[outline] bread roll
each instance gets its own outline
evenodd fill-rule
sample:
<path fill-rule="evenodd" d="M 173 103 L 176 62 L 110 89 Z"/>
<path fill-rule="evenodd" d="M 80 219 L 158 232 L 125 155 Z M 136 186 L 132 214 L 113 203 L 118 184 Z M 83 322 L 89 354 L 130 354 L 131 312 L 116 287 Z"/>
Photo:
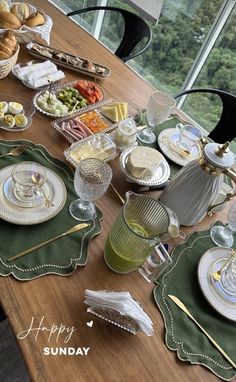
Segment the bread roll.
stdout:
<path fill-rule="evenodd" d="M 1 51 L 0 52 L 0 60 L 4 60 L 10 58 L 9 55 Z"/>
<path fill-rule="evenodd" d="M 10 7 L 7 1 L 5 0 L 0 0 L 0 11 L 5 11 L 10 12 Z"/>
<path fill-rule="evenodd" d="M 42 25 L 45 23 L 45 19 L 44 17 L 41 13 L 37 12 L 34 12 L 36 13 L 32 13 L 24 22 L 25 25 L 29 27 L 33 28 L 37 26 Z"/>
<path fill-rule="evenodd" d="M 4 11 L 0 11 L 0 28 L 3 29 L 19 29 L 21 26 L 21 21 L 16 16 L 9 12 Z"/>
<path fill-rule="evenodd" d="M 12 50 L 13 51 L 7 41 L 2 41 L 4 40 L 0 41 L 0 51 L 1 51 L 7 54 L 9 58 L 12 54 Z M 10 41 L 9 39 L 8 41 Z"/>
<path fill-rule="evenodd" d="M 30 13 L 29 5 L 26 3 L 16 3 L 12 6 L 11 13 L 18 17 L 21 21 L 25 20 L 29 17 Z"/>
<path fill-rule="evenodd" d="M 11 57 L 15 53 L 17 46 L 17 42 L 15 37 L 12 31 L 7 31 L 3 34 L 3 38 L 0 39 L 0 60 L 7 59 Z"/>

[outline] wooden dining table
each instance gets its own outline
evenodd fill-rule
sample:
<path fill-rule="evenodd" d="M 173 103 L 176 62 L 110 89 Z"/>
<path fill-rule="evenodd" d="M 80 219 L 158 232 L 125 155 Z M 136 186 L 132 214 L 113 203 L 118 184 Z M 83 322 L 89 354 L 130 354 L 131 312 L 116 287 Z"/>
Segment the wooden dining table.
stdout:
<path fill-rule="evenodd" d="M 29 281 L 19 281 L 12 277 L 0 277 L 0 304 L 9 320 L 14 334 L 26 364 L 32 382 L 88 382 L 163 381 L 167 382 L 178 381 L 184 382 L 195 381 L 216 381 L 218 378 L 204 367 L 180 361 L 175 353 L 167 348 L 164 340 L 165 330 L 162 316 L 153 298 L 154 284 L 147 282 L 138 272 L 122 275 L 111 271 L 106 265 L 103 258 L 104 242 L 117 214 L 123 205 L 110 187 L 106 194 L 96 202 L 103 214 L 101 233 L 90 241 L 88 252 L 88 261 L 85 267 L 79 267 L 69 276 L 48 275 Z M 31 0 L 32 4 L 42 8 L 53 20 L 50 44 L 51 46 L 108 66 L 112 70 L 109 79 L 97 81 L 104 91 L 104 95 L 118 101 L 127 101 L 130 113 L 134 113 L 146 105 L 153 88 L 143 79 L 88 33 L 68 18 L 52 4 L 43 0 Z M 153 322 L 154 335 L 150 337 L 140 333 L 133 335 L 97 319 L 87 313 L 87 307 L 84 303 L 85 289 L 98 290 L 129 291 L 134 298 L 139 301 Z M 65 161 L 63 152 L 69 145 L 68 141 L 52 127 L 50 118 L 37 111 L 33 117 L 33 122 L 29 129 L 16 133 L 0 130 L 0 139 L 12 140 L 25 139 L 42 144 L 58 159 Z M 34 91 L 26 87 L 11 73 L 1 81 L 1 98 L 8 99 L 20 98 L 31 104 Z M 45 326 L 50 327 L 62 324 L 67 328 L 76 327 L 76 331 L 67 344 L 61 336 L 57 339 L 55 335 L 50 338 L 47 330 L 41 331 L 36 337 L 33 332 L 24 339 L 17 338 L 17 334 L 28 328 L 34 317 L 34 324 L 38 326 L 43 317 Z M 44 346 L 55 347 L 91 348 L 87 355 L 44 355 L 43 350 Z M 114 158 L 110 163 L 113 170 L 113 183 L 122 196 L 131 186 L 120 172 L 118 158 Z M 226 220 L 226 212 L 205 218 L 198 226 L 182 228 L 187 233 L 208 228 L 216 220 Z M 17 62 L 25 63 L 33 59 L 22 44 Z M 88 77 L 64 68 L 67 82 Z M 171 248 L 177 243 L 177 239 L 169 243 Z M 151 195 L 158 195 L 158 191 L 151 191 Z"/>

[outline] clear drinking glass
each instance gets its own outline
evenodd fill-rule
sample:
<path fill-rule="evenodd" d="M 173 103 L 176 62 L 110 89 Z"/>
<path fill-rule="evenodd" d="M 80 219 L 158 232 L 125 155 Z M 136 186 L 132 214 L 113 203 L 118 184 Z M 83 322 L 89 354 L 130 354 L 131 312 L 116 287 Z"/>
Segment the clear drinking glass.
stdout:
<path fill-rule="evenodd" d="M 162 243 L 158 244 L 160 245 L 157 245 L 151 255 L 150 254 L 144 263 L 138 270 L 141 275 L 149 282 L 154 282 L 165 272 L 166 272 L 169 267 L 172 263 L 172 260 Z"/>
<path fill-rule="evenodd" d="M 29 201 L 33 202 L 42 197 L 42 187 L 46 180 L 46 171 L 43 166 L 36 162 L 29 161 L 25 161 L 17 164 L 13 167 L 11 175 L 14 182 L 14 193 L 17 199 L 23 202 L 29 202 Z"/>
<path fill-rule="evenodd" d="M 149 144 L 156 142 L 156 137 L 153 131 L 154 127 L 164 122 L 171 114 L 176 104 L 175 99 L 170 95 L 164 92 L 160 91 L 154 91 L 150 98 L 147 105 L 146 110 L 147 119 L 149 127 L 145 129 L 138 134 L 138 138 L 141 142 Z"/>
<path fill-rule="evenodd" d="M 215 244 L 221 247 L 227 247 L 231 248 L 233 246 L 234 240 L 233 234 L 236 232 L 236 204 L 235 204 L 229 209 L 228 218 L 228 224 L 225 226 L 213 226 L 210 231 L 210 234 L 211 238 Z"/>
<path fill-rule="evenodd" d="M 221 277 L 220 281 L 221 285 L 225 290 L 227 293 L 232 294 L 235 296 L 236 296 L 236 257 L 234 256 L 232 256 L 227 262 L 221 272 Z"/>
<path fill-rule="evenodd" d="M 176 141 L 176 145 L 181 149 L 191 151 L 191 148 L 197 143 L 198 143 L 203 136 L 202 132 L 197 127 L 190 125 L 184 125 L 180 123 L 176 125 L 176 129 L 179 134 L 179 141 Z"/>
<path fill-rule="evenodd" d="M 96 208 L 92 201 L 97 199 L 101 197 L 107 190 L 111 181 L 112 177 L 112 170 L 110 166 L 105 162 L 99 159 L 92 158 L 88 158 L 79 162 L 75 172 L 74 179 L 74 187 L 76 192 L 80 199 L 71 202 L 69 209 L 70 214 L 77 220 L 88 221 L 96 216 Z"/>

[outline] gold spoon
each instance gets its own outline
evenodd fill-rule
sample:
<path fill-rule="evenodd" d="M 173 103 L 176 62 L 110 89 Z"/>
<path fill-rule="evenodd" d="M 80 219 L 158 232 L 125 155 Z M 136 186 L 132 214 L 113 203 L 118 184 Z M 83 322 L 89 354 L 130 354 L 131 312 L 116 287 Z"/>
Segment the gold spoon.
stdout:
<path fill-rule="evenodd" d="M 232 250 L 231 255 L 227 261 L 225 262 L 224 263 L 222 267 L 218 270 L 212 273 L 213 278 L 217 281 L 220 281 L 221 278 L 221 274 L 224 267 L 228 265 L 231 260 L 232 257 L 236 257 L 236 251 L 234 250 Z"/>
<path fill-rule="evenodd" d="M 45 206 L 49 208 L 54 206 L 54 205 L 48 198 L 45 194 L 45 193 L 42 187 L 41 187 L 40 188 L 40 189 L 43 195 L 44 199 L 45 203 L 44 201 Z M 38 173 L 33 173 L 32 178 L 32 180 L 35 185 L 39 185 L 40 183 L 40 181 L 41 175 Z M 40 186 L 42 186 L 42 184 L 40 185 Z"/>

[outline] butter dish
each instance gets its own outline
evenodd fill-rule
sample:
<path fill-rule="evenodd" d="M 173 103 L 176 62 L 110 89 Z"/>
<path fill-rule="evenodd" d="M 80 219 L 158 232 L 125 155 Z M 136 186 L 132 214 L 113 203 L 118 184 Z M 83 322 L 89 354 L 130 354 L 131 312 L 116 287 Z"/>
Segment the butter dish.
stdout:
<path fill-rule="evenodd" d="M 81 159 L 85 159 L 90 157 L 97 158 L 103 160 L 108 161 L 112 159 L 116 156 L 116 146 L 112 140 L 106 134 L 102 133 L 98 133 L 90 136 L 80 141 L 73 143 L 69 148 L 64 151 L 65 158 L 73 165 L 76 167 Z"/>

